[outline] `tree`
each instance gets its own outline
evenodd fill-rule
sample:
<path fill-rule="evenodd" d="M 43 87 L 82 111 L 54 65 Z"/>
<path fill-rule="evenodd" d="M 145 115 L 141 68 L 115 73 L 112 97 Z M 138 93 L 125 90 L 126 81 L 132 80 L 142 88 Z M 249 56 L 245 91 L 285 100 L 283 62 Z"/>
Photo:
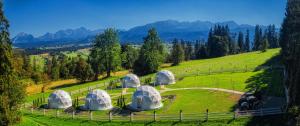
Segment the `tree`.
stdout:
<path fill-rule="evenodd" d="M 275 25 L 269 25 L 267 29 L 266 35 L 267 35 L 268 42 L 270 43 L 270 48 L 278 48 L 279 47 L 278 38 Z"/>
<path fill-rule="evenodd" d="M 122 52 L 121 56 L 122 62 L 122 67 L 126 69 L 132 69 L 134 65 L 134 62 L 137 60 L 138 56 L 138 50 L 133 47 L 132 45 L 127 44 L 123 46 L 122 47 Z"/>
<path fill-rule="evenodd" d="M 299 45 L 300 39 L 300 12 L 299 14 L 300 8 L 300 1 L 298 0 L 288 0 L 286 10 L 286 16 L 282 24 L 282 27 L 280 33 L 280 45 L 282 48 L 281 55 L 285 68 L 285 83 L 288 93 L 288 105 L 289 107 L 296 106 L 300 107 L 300 66 L 299 68 L 300 60 L 300 43 Z"/>
<path fill-rule="evenodd" d="M 184 51 L 184 60 L 186 60 L 187 61 L 192 59 L 193 57 L 193 48 L 191 42 L 187 42 L 183 41 L 181 42 L 185 44 L 183 44 L 184 46 L 184 48 L 182 47 Z"/>
<path fill-rule="evenodd" d="M 259 25 L 256 25 L 255 29 L 255 33 L 254 42 L 253 49 L 251 49 L 255 51 L 259 50 L 260 45 L 261 46 L 263 38 L 262 31 L 262 30 Z"/>
<path fill-rule="evenodd" d="M 177 39 L 174 39 L 171 53 L 172 58 L 172 62 L 173 64 L 171 65 L 177 65 L 184 60 L 184 53 L 185 53 L 181 45 Z"/>
<path fill-rule="evenodd" d="M 268 39 L 266 38 L 264 39 L 263 39 L 260 49 L 262 52 L 266 52 L 269 46 Z"/>
<path fill-rule="evenodd" d="M 139 53 L 139 57 L 135 63 L 134 66 L 134 73 L 141 75 L 157 72 L 158 69 L 162 62 L 163 63 L 165 59 L 165 54 L 164 47 L 155 29 L 153 28 L 152 28 L 148 31 L 148 35 L 144 38 L 144 42 L 141 48 Z"/>
<path fill-rule="evenodd" d="M 250 52 L 250 41 L 249 32 L 248 28 L 246 32 L 245 43 L 245 50 L 246 52 Z"/>
<path fill-rule="evenodd" d="M 103 34 L 97 35 L 94 42 L 93 43 L 93 48 L 90 55 L 91 65 L 94 67 L 92 67 L 95 72 L 95 77 L 99 77 L 98 76 L 103 70 L 106 71 L 106 76 L 109 77 L 111 76 L 111 72 L 117 70 L 121 65 L 121 56 L 120 58 L 121 52 L 121 48 L 118 36 L 117 31 L 111 28 L 107 29 L 106 29 Z"/>
<path fill-rule="evenodd" d="M 87 81 L 92 79 L 94 75 L 94 74 L 91 68 L 90 64 L 89 64 L 82 58 L 80 56 L 76 66 L 76 70 L 75 74 L 76 72 L 75 77 L 82 83 L 83 83 Z"/>
<path fill-rule="evenodd" d="M 239 32 L 238 37 L 238 52 L 240 53 L 245 52 L 244 41 L 244 37 L 242 32 Z"/>
<path fill-rule="evenodd" d="M 235 48 L 235 44 L 233 44 L 233 39 L 231 39 L 230 35 L 230 31 L 228 26 L 224 26 L 216 25 L 213 30 L 214 31 L 210 30 L 208 40 L 208 51 L 209 57 L 217 57 L 224 56 L 230 53 L 231 50 L 232 52 L 232 48 Z"/>
<path fill-rule="evenodd" d="M 1 1 L 0 3 L 0 55 L 0 108 L 0 125 L 11 125 L 19 121 L 20 121 L 21 115 L 20 109 L 21 105 L 24 101 L 25 95 L 25 88 L 23 84 L 19 82 L 18 78 L 20 77 L 16 76 L 16 72 L 13 66 L 13 62 L 12 58 L 13 54 L 12 49 L 12 44 L 10 40 L 8 29 L 9 27 L 9 23 L 4 15 L 2 8 L 3 6 Z"/>
<path fill-rule="evenodd" d="M 52 62 L 51 75 L 52 80 L 58 80 L 60 77 L 60 64 L 58 60 L 58 57 L 57 56 L 53 56 L 52 58 Z"/>

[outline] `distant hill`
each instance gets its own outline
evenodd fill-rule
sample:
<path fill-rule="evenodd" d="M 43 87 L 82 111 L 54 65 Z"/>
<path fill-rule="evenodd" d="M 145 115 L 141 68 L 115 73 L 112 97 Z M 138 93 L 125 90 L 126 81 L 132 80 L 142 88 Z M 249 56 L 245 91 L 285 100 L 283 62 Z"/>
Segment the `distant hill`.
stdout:
<path fill-rule="evenodd" d="M 153 27 L 158 31 L 159 35 L 163 41 L 168 42 L 172 41 L 175 38 L 187 40 L 192 41 L 203 39 L 207 39 L 208 33 L 210 28 L 217 24 L 224 25 L 228 25 L 230 28 L 233 36 L 240 31 L 245 32 L 248 28 L 250 31 L 250 37 L 252 38 L 255 27 L 250 25 L 244 24 L 238 24 L 233 21 L 219 22 L 215 23 L 207 21 L 182 22 L 172 20 L 167 20 L 165 21 L 160 21 L 148 24 L 141 26 L 134 27 L 128 30 L 118 30 L 119 32 L 120 39 L 122 43 L 127 43 L 127 42 L 139 44 L 143 41 L 143 37 L 147 35 L 148 30 Z M 72 29 L 60 30 L 54 33 L 47 33 L 41 36 L 37 37 L 33 37 L 32 35 L 25 33 L 20 33 L 11 39 L 16 47 L 26 48 L 30 47 L 53 46 L 71 44 L 75 45 L 82 44 L 89 44 L 93 39 L 96 34 L 103 33 L 104 29 L 93 30 L 89 30 L 83 27 L 81 27 L 76 29 Z"/>

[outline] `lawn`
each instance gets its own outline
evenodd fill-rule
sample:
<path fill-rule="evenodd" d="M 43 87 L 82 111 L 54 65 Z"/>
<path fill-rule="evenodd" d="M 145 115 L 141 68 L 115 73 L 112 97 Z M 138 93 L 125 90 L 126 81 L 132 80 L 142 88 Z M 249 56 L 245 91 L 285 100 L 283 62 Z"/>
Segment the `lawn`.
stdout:
<path fill-rule="evenodd" d="M 260 66 L 269 66 L 274 65 L 271 61 L 277 56 L 280 50 L 278 49 L 271 49 L 264 53 L 258 52 L 254 52 L 216 58 L 201 60 L 196 60 L 184 62 L 177 66 L 170 66 L 165 63 L 161 69 L 166 69 L 171 71 L 175 74 L 176 80 L 176 84 L 172 85 L 167 85 L 165 89 L 188 88 L 201 87 L 220 88 L 244 92 L 258 88 L 266 89 L 268 95 L 275 96 L 282 96 L 283 92 L 282 87 L 282 70 L 256 69 Z M 162 114 L 177 114 L 181 110 L 185 113 L 204 113 L 207 109 L 211 112 L 232 112 L 234 107 L 239 99 L 239 95 L 225 92 L 196 89 L 186 90 L 167 91 L 162 93 L 164 107 L 157 110 L 157 113 Z M 125 75 L 128 71 L 124 72 L 121 72 L 113 77 L 97 81 L 80 84 L 76 83 L 66 84 L 60 84 L 52 87 L 44 94 L 46 97 L 53 91 L 57 89 L 61 89 L 69 92 L 80 89 L 117 79 Z M 75 121 L 66 121 L 66 125 L 98 125 L 103 124 L 92 121 L 83 121 L 77 120 Z M 118 89 L 106 90 L 111 95 L 112 99 L 113 105 L 116 106 L 118 96 L 122 93 L 120 88 Z M 26 116 L 24 123 L 25 122 L 33 121 L 38 122 L 48 117 L 40 117 Z M 80 104 L 84 105 L 84 98 L 88 91 L 81 92 L 83 93 L 72 95 L 73 98 L 78 97 L 81 99 Z M 127 95 L 125 95 L 126 103 L 130 105 L 132 92 L 136 89 L 129 89 Z M 41 97 L 43 93 L 37 93 L 28 97 L 26 101 L 30 102 L 34 99 Z M 154 82 L 155 73 L 141 77 L 142 83 L 144 79 L 151 77 Z M 103 115 L 103 116 L 107 115 L 108 111 L 98 111 L 93 114 L 100 116 Z M 248 120 L 244 120 L 240 122 L 229 124 L 230 125 L 244 125 Z M 154 111 L 137 112 L 136 114 L 152 114 Z M 118 125 L 122 123 L 102 123 L 104 124 Z M 175 99 L 169 99 L 165 96 L 175 96 Z M 47 121 L 45 125 L 54 125 Z M 205 123 L 202 125 L 209 125 L 214 123 Z M 105 86 L 101 86 L 100 89 L 105 89 Z M 64 119 L 56 119 L 59 122 Z M 156 89 L 161 90 L 158 85 Z M 189 125 L 198 124 L 194 122 Z M 142 126 L 145 123 L 141 123 Z M 220 125 L 222 124 L 215 123 L 216 124 Z"/>

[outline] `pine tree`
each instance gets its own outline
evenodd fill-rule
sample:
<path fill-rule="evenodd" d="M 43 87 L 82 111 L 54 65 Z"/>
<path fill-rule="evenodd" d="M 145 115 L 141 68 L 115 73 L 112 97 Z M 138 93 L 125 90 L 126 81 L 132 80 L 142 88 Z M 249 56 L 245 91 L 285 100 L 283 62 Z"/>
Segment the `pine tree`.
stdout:
<path fill-rule="evenodd" d="M 184 60 L 184 53 L 185 53 L 181 45 L 177 39 L 176 38 L 173 42 L 172 51 L 171 50 L 172 61 L 173 65 L 177 65 Z"/>
<path fill-rule="evenodd" d="M 165 53 L 163 44 L 162 43 L 155 29 L 153 28 L 152 28 L 148 31 L 148 35 L 144 38 L 144 42 L 141 48 L 139 53 L 139 57 L 137 61 L 135 62 L 134 67 L 134 73 L 141 75 L 157 72 L 158 69 L 161 64 L 162 63 L 164 62 L 166 53 Z"/>
<path fill-rule="evenodd" d="M 93 68 L 96 74 L 95 73 L 96 78 L 100 72 L 101 74 L 102 70 L 105 70 L 107 78 L 111 76 L 111 72 L 117 70 L 121 65 L 121 48 L 119 40 L 117 33 L 118 32 L 113 29 L 109 28 L 110 29 L 106 29 L 103 34 L 97 35 L 94 42 L 93 43 L 93 47 L 92 51 L 90 55 L 91 65 L 93 65 L 92 69 Z"/>
<path fill-rule="evenodd" d="M 246 52 L 250 52 L 250 41 L 249 30 L 247 30 L 245 40 L 245 50 Z"/>
<path fill-rule="evenodd" d="M 76 75 L 75 75 L 78 80 L 82 83 L 87 82 L 85 81 L 91 80 L 94 74 L 91 68 L 90 64 L 87 63 L 83 58 L 79 57 L 79 61 L 77 62 L 76 69 Z"/>
<path fill-rule="evenodd" d="M 184 59 L 187 61 L 192 59 L 193 57 L 193 48 L 191 42 L 185 42 L 186 44 L 185 43 L 185 48 L 183 48 L 184 50 Z"/>
<path fill-rule="evenodd" d="M 19 121 L 20 121 L 21 115 L 20 109 L 21 105 L 24 101 L 25 95 L 24 85 L 18 81 L 18 77 L 12 64 L 13 64 L 12 57 L 13 55 L 12 44 L 10 40 L 8 29 L 9 27 L 9 23 L 4 15 L 4 13 L 2 9 L 3 5 L 1 1 L 0 2 L 0 125 L 11 125 Z"/>
<path fill-rule="evenodd" d="M 52 59 L 52 65 L 51 72 L 51 76 L 53 80 L 58 80 L 60 77 L 60 65 L 58 59 L 58 57 L 57 56 L 53 56 Z"/>
<path fill-rule="evenodd" d="M 244 44 L 245 46 L 244 41 L 244 37 L 242 32 L 239 32 L 238 37 L 238 52 L 240 53 L 245 52 L 245 49 Z"/>
<path fill-rule="evenodd" d="M 137 60 L 138 56 L 138 50 L 133 47 L 132 45 L 127 44 L 123 46 L 122 47 L 122 55 L 121 53 L 122 64 L 123 68 L 128 69 L 132 69 L 135 61 Z"/>
<path fill-rule="evenodd" d="M 283 22 L 282 27 L 280 33 L 280 45 L 282 48 L 281 54 L 285 68 L 285 78 L 285 82 L 288 92 L 288 106 L 291 107 L 295 105 L 299 107 L 300 105 L 300 69 L 299 65 L 300 63 L 300 28 L 300 1 L 298 0 L 288 0 L 287 6 L 286 9 L 286 16 Z"/>
<path fill-rule="evenodd" d="M 229 54 L 230 50 L 231 50 L 230 46 L 231 44 L 229 43 L 233 41 L 230 36 L 230 31 L 228 26 L 224 26 L 216 25 L 214 28 L 214 30 L 209 32 L 208 43 L 208 51 L 209 57 L 217 57 L 224 56 L 228 54 Z"/>
<path fill-rule="evenodd" d="M 255 51 L 259 50 L 260 45 L 261 46 L 263 38 L 262 31 L 262 30 L 259 25 L 256 25 L 255 29 L 255 33 L 254 42 L 253 49 L 251 49 Z"/>
<path fill-rule="evenodd" d="M 269 46 L 269 43 L 267 38 L 264 38 L 261 45 L 260 49 L 262 52 L 266 52 Z"/>

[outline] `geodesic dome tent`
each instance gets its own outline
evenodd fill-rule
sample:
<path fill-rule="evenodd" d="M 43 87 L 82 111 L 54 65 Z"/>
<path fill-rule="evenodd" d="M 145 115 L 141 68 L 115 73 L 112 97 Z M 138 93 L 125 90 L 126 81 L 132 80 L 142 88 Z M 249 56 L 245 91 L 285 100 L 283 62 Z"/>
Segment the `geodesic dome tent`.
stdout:
<path fill-rule="evenodd" d="M 156 74 L 156 78 L 155 83 L 157 85 L 163 85 L 174 84 L 175 82 L 175 78 L 172 72 L 171 72 L 167 70 L 163 70 L 161 71 Z"/>
<path fill-rule="evenodd" d="M 122 78 L 122 87 L 125 88 L 136 88 L 140 86 L 140 81 L 137 75 L 133 74 L 127 74 L 126 76 Z"/>
<path fill-rule="evenodd" d="M 52 92 L 48 98 L 48 108 L 55 109 L 62 109 L 67 108 L 72 106 L 72 101 L 71 97 L 68 92 L 66 92 L 62 90 L 57 90 L 53 92 L 53 94 Z"/>
<path fill-rule="evenodd" d="M 98 90 L 94 90 L 88 93 L 85 100 L 85 109 L 92 110 L 107 110 L 112 108 L 111 98 L 107 92 L 103 90 L 97 89 Z"/>
<path fill-rule="evenodd" d="M 154 88 L 150 86 L 141 86 L 137 88 L 137 89 L 134 93 L 132 97 L 132 102 L 130 106 L 132 109 L 139 110 L 146 110 L 157 109 L 163 106 L 162 102 L 160 101 L 162 100 L 161 97 L 160 93 Z"/>

